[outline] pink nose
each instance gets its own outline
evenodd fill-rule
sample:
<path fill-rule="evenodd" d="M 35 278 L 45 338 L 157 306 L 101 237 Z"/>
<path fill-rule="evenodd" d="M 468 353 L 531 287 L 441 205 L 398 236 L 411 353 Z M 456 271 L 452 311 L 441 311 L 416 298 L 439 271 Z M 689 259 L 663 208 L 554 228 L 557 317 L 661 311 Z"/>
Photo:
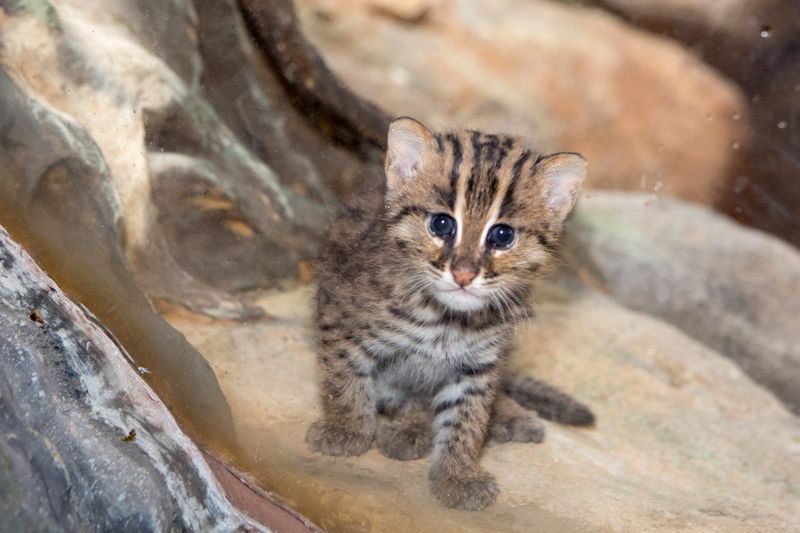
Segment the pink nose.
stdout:
<path fill-rule="evenodd" d="M 468 285 L 474 280 L 478 272 L 470 271 L 457 270 L 452 273 L 454 279 L 459 285 L 463 287 Z"/>

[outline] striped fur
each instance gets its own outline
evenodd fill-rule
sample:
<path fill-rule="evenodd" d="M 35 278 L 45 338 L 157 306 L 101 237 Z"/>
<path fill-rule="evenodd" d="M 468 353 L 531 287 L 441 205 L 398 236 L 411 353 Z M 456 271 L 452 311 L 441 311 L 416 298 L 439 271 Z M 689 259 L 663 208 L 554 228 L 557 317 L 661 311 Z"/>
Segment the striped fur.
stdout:
<path fill-rule="evenodd" d="M 377 434 L 379 450 L 397 459 L 414 459 L 432 450 L 431 487 L 438 499 L 448 506 L 478 510 L 494 502 L 498 490 L 492 477 L 478 466 L 478 458 L 487 434 L 494 407 L 497 440 L 541 440 L 544 428 L 533 413 L 524 412 L 501 389 L 503 365 L 513 339 L 515 325 L 528 314 L 528 300 L 536 274 L 547 265 L 583 176 L 568 173 L 586 166 L 576 154 L 542 155 L 519 138 L 462 130 L 434 134 L 412 119 L 397 119 L 390 130 L 385 183 L 377 182 L 359 193 L 333 227 L 318 273 L 317 320 L 322 386 L 323 417 L 310 428 L 306 439 L 314 449 L 333 455 L 358 455 L 371 447 Z M 505 251 L 487 245 L 487 232 L 499 222 L 516 230 L 515 244 Z M 453 238 L 436 238 L 428 228 L 431 216 L 440 212 L 454 217 L 457 227 Z M 456 271 L 474 272 L 474 279 L 462 288 L 455 282 Z"/>

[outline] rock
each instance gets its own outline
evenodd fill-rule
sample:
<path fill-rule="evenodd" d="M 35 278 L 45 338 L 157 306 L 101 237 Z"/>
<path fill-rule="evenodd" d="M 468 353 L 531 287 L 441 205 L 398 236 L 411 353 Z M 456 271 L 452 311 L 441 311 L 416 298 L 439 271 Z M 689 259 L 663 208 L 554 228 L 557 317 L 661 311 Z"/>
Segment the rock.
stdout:
<path fill-rule="evenodd" d="M 71 301 L 0 226 L 0 420 L 0 510 L 3 531 L 76 531 L 99 530 L 169 531 L 266 531 L 265 527 L 246 517 L 232 506 L 197 446 L 183 433 L 168 410 L 130 364 L 130 358 L 105 331 L 95 317 Z"/>
<path fill-rule="evenodd" d="M 375 13 L 391 17 L 401 22 L 410 23 L 419 23 L 423 21 L 429 13 L 431 6 L 431 0 L 370 0 L 369 6 Z"/>
<path fill-rule="evenodd" d="M 655 531 L 787 531 L 799 528 L 800 502 L 796 488 L 800 482 L 800 423 L 772 394 L 753 382 L 729 359 L 655 318 L 626 309 L 608 297 L 586 289 L 570 290 L 552 283 L 544 287 L 537 320 L 518 335 L 514 366 L 564 388 L 593 408 L 598 417 L 598 427 L 586 431 L 548 423 L 545 443 L 489 445 L 481 463 L 497 477 L 501 492 L 497 504 L 478 514 L 444 509 L 431 498 L 426 482 L 428 460 L 395 463 L 373 450 L 358 458 L 331 458 L 309 452 L 304 442 L 305 429 L 318 415 L 315 359 L 309 315 L 313 292 L 310 287 L 268 294 L 258 302 L 275 320 L 243 325 L 218 321 L 200 321 L 184 312 L 167 316 L 209 358 L 230 403 L 250 470 L 263 485 L 330 531 Z"/>
<path fill-rule="evenodd" d="M 325 68 L 296 30 L 290 1 L 276 2 L 265 16 L 261 10 L 249 9 L 247 22 L 239 4 L 232 0 L 196 4 L 182 0 L 167 5 L 157 2 L 51 0 L 36 5 L 13 3 L 2 11 L 0 66 L 28 107 L 8 110 L 3 119 L 41 107 L 71 125 L 61 136 L 80 135 L 94 146 L 75 156 L 92 167 L 102 167 L 103 193 L 113 199 L 116 233 L 139 282 L 152 299 L 167 299 L 222 318 L 253 318 L 253 310 L 244 308 L 231 293 L 274 284 L 282 278 L 297 276 L 296 264 L 314 257 L 325 223 L 336 205 L 363 173 L 379 169 L 380 147 L 389 120 L 380 110 L 350 94 Z M 259 31 L 260 39 L 274 29 L 268 23 L 279 24 L 285 54 L 305 70 L 293 69 L 303 80 L 289 79 L 278 66 L 270 66 L 250 30 Z M 290 82 L 313 85 L 303 90 L 304 103 L 321 93 L 312 113 L 295 107 L 294 93 L 284 86 Z M 10 137 L 0 144 L 0 156 L 14 158 L 15 139 Z M 37 175 L 26 167 L 27 182 L 20 190 L 33 190 Z M 16 218 L 25 204 L 14 202 Z"/>
<path fill-rule="evenodd" d="M 690 46 L 707 61 L 746 87 L 759 83 L 757 74 L 774 66 L 775 58 L 769 58 L 789 49 L 799 41 L 797 31 L 800 18 L 800 5 L 790 0 L 727 0 L 715 2 L 707 2 L 703 0 L 656 0 L 649 2 L 640 2 L 636 0 L 581 0 L 585 4 L 601 6 L 636 25 L 662 35 L 668 35 Z"/>
<path fill-rule="evenodd" d="M 800 116 L 796 103 L 800 93 L 800 3 L 789 0 L 730 0 L 715 2 L 699 0 L 662 0 L 647 2 L 631 0 L 587 0 L 587 3 L 603 6 L 636 25 L 679 40 L 710 64 L 735 80 L 747 94 L 747 113 L 753 131 L 739 141 L 738 155 L 716 206 L 736 219 L 780 236 L 796 246 L 800 246 L 800 220 L 796 215 L 796 208 L 800 203 L 800 193 L 796 178 L 800 170 Z"/>
<path fill-rule="evenodd" d="M 800 270 L 800 252 L 770 235 L 745 228 L 735 222 L 700 207 L 669 199 L 654 200 L 633 194 L 592 192 L 581 204 L 572 222 L 570 236 L 575 265 L 596 273 L 600 284 L 614 298 L 630 308 L 650 314 L 674 325 L 718 352 L 731 358 L 757 381 L 772 390 L 796 412 L 800 412 Z"/>
<path fill-rule="evenodd" d="M 733 141 L 743 142 L 747 129 L 746 99 L 737 87 L 670 40 L 638 31 L 605 12 L 539 0 L 503 0 L 496 2 L 434 2 L 423 24 L 409 25 L 375 14 L 366 0 L 300 0 L 300 15 L 306 31 L 338 74 L 356 92 L 375 101 L 395 115 L 411 115 L 440 128 L 460 124 L 524 134 L 553 149 L 580 151 L 592 162 L 589 182 L 592 187 L 656 190 L 698 202 L 713 203 L 727 181 L 736 151 L 731 149 Z"/>
<path fill-rule="evenodd" d="M 85 129 L 58 111 L 27 95 L 0 69 L 0 191 L 0 219 L 62 286 L 94 310 L 104 325 L 114 331 L 139 366 L 149 369 L 148 380 L 181 419 L 197 431 L 193 436 L 204 434 L 214 440 L 231 440 L 230 412 L 213 373 L 205 360 L 184 338 L 155 313 L 128 266 L 122 247 L 124 231 L 119 197 L 111 185 L 111 176 L 102 154 Z M 204 395 L 196 395 L 197 388 L 204 390 Z M 216 428 L 211 435 L 204 427 Z"/>
<path fill-rule="evenodd" d="M 800 219 L 797 215 L 800 202 L 800 190 L 797 186 L 797 178 L 800 173 L 800 109 L 797 104 L 800 94 L 800 52 L 795 51 L 791 56 L 789 51 L 781 57 L 780 66 L 759 77 L 760 84 L 752 90 L 752 110 L 756 131 L 751 142 L 746 145 L 725 196 L 719 202 L 720 208 L 738 220 L 758 228 L 778 235 L 795 246 L 800 248 Z M 800 29 L 800 14 L 796 23 Z M 793 50 L 800 50 L 796 44 Z"/>
<path fill-rule="evenodd" d="M 282 246 L 290 260 L 265 264 L 273 275 L 287 274 L 296 260 L 313 253 L 270 238 L 284 224 L 293 225 L 290 214 L 300 206 L 282 189 L 275 172 L 241 146 L 200 93 L 201 57 L 195 41 L 175 41 L 170 57 L 187 54 L 194 69 L 180 68 L 186 82 L 151 49 L 138 40 L 132 30 L 150 31 L 138 22 L 147 6 L 133 7 L 131 3 L 114 1 L 110 10 L 76 8 L 63 1 L 48 4 L 55 26 L 50 28 L 24 12 L 16 13 L 3 28 L 4 51 L 1 64 L 26 95 L 57 109 L 86 130 L 87 137 L 99 147 L 101 161 L 108 166 L 109 183 L 104 184 L 119 201 L 119 222 L 124 228 L 127 255 L 135 261 L 137 273 L 151 296 L 169 298 L 171 291 L 178 293 L 172 300 L 191 301 L 192 292 L 201 293 L 214 285 L 213 278 L 250 286 L 262 283 L 264 274 L 256 275 L 245 260 L 276 246 Z M 240 260 L 238 270 L 227 261 L 198 260 L 197 254 L 204 243 L 188 239 L 181 221 L 230 250 L 228 256 Z M 190 3 L 184 2 L 182 8 L 163 11 L 184 34 L 194 30 L 196 15 Z M 240 220 L 254 229 L 252 238 L 242 237 L 221 224 L 219 220 Z M 206 196 L 224 199 L 228 209 L 205 209 L 195 203 Z M 202 284 L 195 292 L 188 282 L 195 278 Z M 213 306 L 201 303 L 194 306 L 209 311 Z M 121 71 L 120 58 L 131 68 Z M 193 244 L 192 253 L 187 252 L 186 242 Z M 63 61 L 67 49 L 72 62 Z M 176 183 L 180 185 L 180 195 L 175 194 Z M 79 76 L 77 65 L 86 73 Z M 162 161 L 172 156 L 168 165 Z"/>
<path fill-rule="evenodd" d="M 205 3 L 198 9 L 187 0 L 173 2 L 110 0 L 0 2 L 0 216 L 2 223 L 71 295 L 88 307 L 121 341 L 161 398 L 203 444 L 234 441 L 229 410 L 210 367 L 191 345 L 154 312 L 153 303 L 171 302 L 223 319 L 257 319 L 263 311 L 246 305 L 238 291 L 274 283 L 297 273 L 297 265 L 313 257 L 331 209 L 359 174 L 377 168 L 377 142 L 360 139 L 350 117 L 339 112 L 336 132 L 346 132 L 350 145 L 336 144 L 337 134 L 320 132 L 319 125 L 296 109 L 280 79 L 257 50 L 236 1 Z M 359 101 L 315 62 L 308 69 L 320 86 L 338 86 L 332 97 L 340 107 Z M 387 118 L 365 102 L 358 117 L 372 116 L 377 131 Z M 297 61 L 307 58 L 301 45 L 293 42 L 289 49 Z M 279 16 L 291 11 L 291 4 L 283 1 Z M 322 116 L 327 108 L 324 100 L 317 109 Z M 282 35 L 296 35 L 292 24 Z"/>
<path fill-rule="evenodd" d="M 376 136 L 385 137 L 386 115 L 343 88 L 301 39 L 291 17 L 292 3 L 276 1 L 267 15 L 278 17 L 287 55 L 308 68 L 299 71 L 328 92 L 303 91 L 304 98 L 319 96 L 313 113 L 297 109 L 281 69 L 267 63 L 237 2 L 189 2 L 64 0 L 21 2 L 0 2 L 0 220 L 68 292 L 97 314 L 93 322 L 125 346 L 134 364 L 196 442 L 228 456 L 238 452 L 230 411 L 208 362 L 153 310 L 170 302 L 222 319 L 259 319 L 264 311 L 246 305 L 237 291 L 275 283 L 296 273 L 297 265 L 312 257 L 328 216 L 359 175 L 379 169 L 381 153 Z M 142 419 L 142 430 L 85 428 L 87 409 L 47 400 L 56 395 L 84 394 L 78 389 L 32 390 L 9 401 L 19 383 L 39 377 L 34 364 L 9 371 L 10 388 L 0 378 L 0 434 L 7 445 L 0 459 L 3 519 L 14 513 L 8 528 L 26 530 L 40 514 L 43 528 L 99 529 L 232 530 L 249 525 L 225 517 L 211 478 L 177 478 L 185 450 L 167 439 L 154 440 L 146 423 L 148 411 L 127 411 L 122 389 L 111 384 L 105 388 L 93 365 L 97 354 L 79 338 L 72 366 L 62 365 L 49 348 L 39 354 L 14 323 L 0 323 L 1 371 L 6 355 L 60 366 L 63 380 L 77 379 L 82 369 L 97 375 L 83 376 L 106 404 L 101 407 L 131 423 Z M 17 302 L 39 324 L 54 320 L 50 309 L 35 310 L 40 294 L 23 294 Z M 94 447 L 110 447 L 97 471 L 99 496 L 92 493 L 91 476 L 69 480 L 92 466 Z M 142 453 L 113 455 L 123 447 L 139 441 L 145 452 L 164 454 L 149 472 L 143 464 Z M 12 419 L 28 412 L 48 427 Z M 27 484 L 14 494 L 7 492 L 16 476 Z M 151 389 L 145 389 L 149 402 L 164 410 Z M 40 454 L 51 440 L 56 458 Z M 48 469 L 48 478 L 34 479 L 38 466 Z M 14 409 L 7 427 L 1 425 L 6 409 Z M 108 502 L 112 494 L 132 501 Z M 267 24 L 258 27 L 263 33 L 276 29 Z M 74 528 L 66 521 L 76 512 Z"/>

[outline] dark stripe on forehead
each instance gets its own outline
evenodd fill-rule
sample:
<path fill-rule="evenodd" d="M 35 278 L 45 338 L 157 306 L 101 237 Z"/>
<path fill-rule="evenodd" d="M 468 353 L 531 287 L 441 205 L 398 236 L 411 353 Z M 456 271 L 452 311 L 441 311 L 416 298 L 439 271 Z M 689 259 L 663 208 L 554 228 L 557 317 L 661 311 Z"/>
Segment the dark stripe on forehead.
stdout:
<path fill-rule="evenodd" d="M 449 207 L 454 210 L 459 172 L 459 168 L 462 162 L 463 156 L 461 143 L 454 133 L 450 133 L 446 136 L 452 147 L 452 165 L 450 173 L 450 187 L 451 193 L 449 196 Z"/>
<path fill-rule="evenodd" d="M 513 146 L 513 140 L 509 137 L 505 137 L 503 141 L 496 135 L 490 134 L 482 136 L 479 132 L 472 132 L 473 158 L 473 164 L 467 189 L 466 205 L 471 217 L 482 216 L 489 209 L 493 202 L 498 189 L 498 173 L 508 152 L 510 146 Z"/>
<path fill-rule="evenodd" d="M 481 153 L 483 148 L 483 144 L 480 139 L 481 135 L 479 131 L 471 131 L 471 140 L 473 151 L 473 161 L 467 186 L 466 197 L 467 199 L 471 198 L 474 190 L 477 184 L 478 176 L 480 172 L 481 162 Z"/>
<path fill-rule="evenodd" d="M 494 160 L 491 165 L 488 172 L 488 182 L 486 188 L 483 188 L 484 194 L 481 198 L 482 201 L 476 202 L 484 210 L 488 209 L 493 202 L 497 193 L 498 185 L 498 173 L 509 151 L 513 145 L 513 139 L 507 136 L 502 144 L 493 146 L 493 150 Z"/>
<path fill-rule="evenodd" d="M 493 161 L 496 156 L 497 150 L 500 144 L 499 137 L 493 134 L 485 134 L 485 139 L 482 143 L 484 147 L 487 151 L 485 155 L 485 161 Z"/>
<path fill-rule="evenodd" d="M 511 149 L 513 149 L 514 143 L 514 138 L 506 136 L 500 145 L 497 153 L 495 161 L 492 166 L 492 171 L 496 173 L 502 166 L 505 159 Z"/>
<path fill-rule="evenodd" d="M 508 216 L 513 212 L 514 198 L 514 194 L 522 173 L 522 169 L 533 153 L 529 150 L 525 150 L 515 162 L 512 168 L 512 177 L 503 199 L 500 210 L 500 218 Z"/>
<path fill-rule="evenodd" d="M 487 161 L 491 159 L 492 163 L 489 170 L 489 174 L 496 174 L 501 167 L 505 158 L 510 150 L 513 146 L 513 139 L 510 137 L 505 137 L 501 143 L 497 137 L 498 136 L 490 136 L 490 152 L 487 156 Z"/>
<path fill-rule="evenodd" d="M 451 189 L 438 185 L 434 185 L 434 191 L 437 202 L 443 205 L 450 206 L 454 204 L 455 192 Z"/>
<path fill-rule="evenodd" d="M 506 152 L 500 145 L 499 137 L 495 135 L 487 135 L 484 144 L 486 150 L 485 159 L 487 163 L 491 162 L 487 174 L 488 181 L 485 187 L 479 187 L 476 200 L 480 199 L 481 201 L 474 202 L 481 205 L 483 209 L 488 208 L 497 190 L 497 169 L 499 164 L 501 164 Z"/>
<path fill-rule="evenodd" d="M 493 172 L 496 174 L 502 166 L 506 157 L 511 149 L 513 148 L 513 139 L 509 137 L 501 144 L 495 164 L 493 166 Z"/>

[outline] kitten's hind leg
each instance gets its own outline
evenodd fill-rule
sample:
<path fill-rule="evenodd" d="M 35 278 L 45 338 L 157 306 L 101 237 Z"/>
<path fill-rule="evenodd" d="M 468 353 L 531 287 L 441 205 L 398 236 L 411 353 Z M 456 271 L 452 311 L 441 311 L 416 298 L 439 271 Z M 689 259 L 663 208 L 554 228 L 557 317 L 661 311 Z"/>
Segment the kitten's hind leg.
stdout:
<path fill-rule="evenodd" d="M 536 413 L 526 410 L 504 393 L 500 393 L 496 399 L 490 423 L 489 436 L 491 440 L 501 443 L 510 442 L 533 442 L 538 443 L 543 441 L 545 433 L 545 426 Z"/>
<path fill-rule="evenodd" d="M 393 418 L 384 418 L 380 421 L 376 436 L 377 447 L 382 454 L 390 458 L 403 461 L 418 459 L 426 456 L 431 452 L 433 437 L 432 427 L 433 419 L 431 411 L 415 404 L 408 404 L 405 409 L 396 413 Z"/>
<path fill-rule="evenodd" d="M 564 424 L 578 426 L 590 426 L 595 424 L 595 416 L 589 408 L 553 386 L 528 376 L 511 376 L 504 379 L 503 387 L 506 393 L 522 407 L 535 411 L 543 418 Z"/>

